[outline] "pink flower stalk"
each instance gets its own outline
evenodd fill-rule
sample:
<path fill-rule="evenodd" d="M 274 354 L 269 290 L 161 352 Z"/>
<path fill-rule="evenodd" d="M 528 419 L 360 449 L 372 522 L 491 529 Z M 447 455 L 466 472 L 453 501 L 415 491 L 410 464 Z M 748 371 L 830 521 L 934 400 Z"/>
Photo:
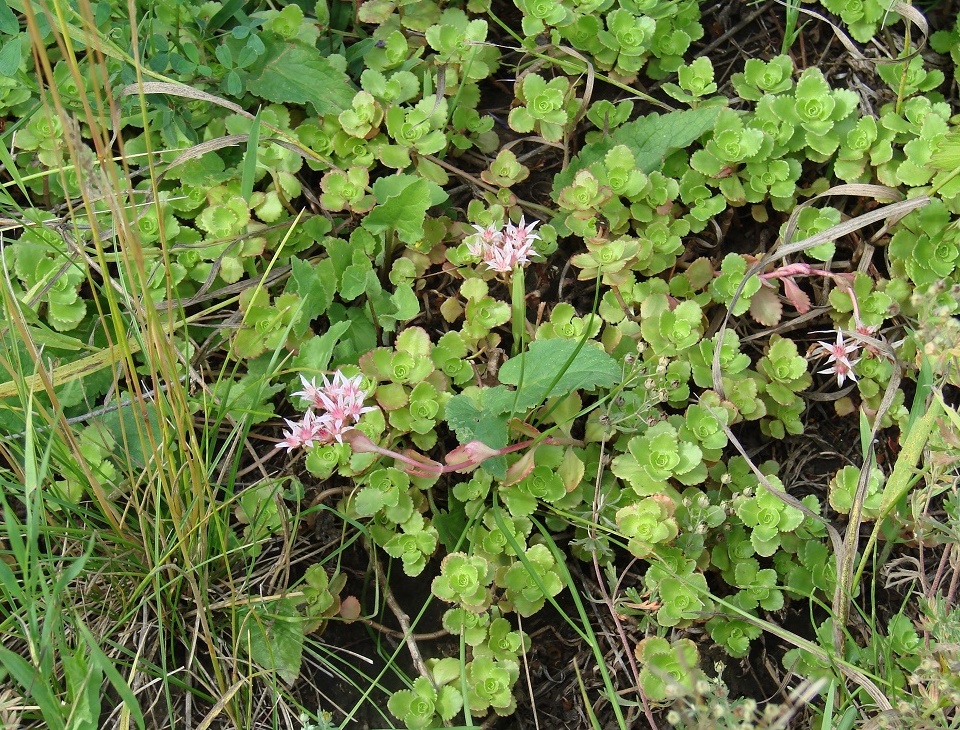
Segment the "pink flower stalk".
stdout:
<path fill-rule="evenodd" d="M 835 343 L 828 343 L 821 341 L 817 343 L 821 352 L 828 355 L 827 363 L 834 363 L 828 368 L 818 371 L 819 374 L 836 374 L 838 382 L 838 386 L 842 387 L 847 376 L 855 383 L 857 379 L 852 367 L 858 363 L 860 359 L 850 360 L 849 356 L 858 351 L 859 346 L 856 342 L 845 344 L 842 332 L 838 329 L 836 333 L 837 338 Z"/>
<path fill-rule="evenodd" d="M 766 283 L 773 279 L 780 279 L 783 283 L 785 297 L 795 308 L 801 314 L 809 312 L 812 307 L 808 296 L 795 281 L 795 276 L 818 276 L 826 278 L 834 282 L 839 289 L 849 294 L 851 298 L 854 320 L 857 325 L 858 329 L 862 326 L 857 298 L 853 288 L 854 274 L 850 273 L 836 273 L 814 267 L 802 261 L 782 266 L 772 271 L 760 274 L 759 278 Z"/>
<path fill-rule="evenodd" d="M 484 227 L 473 225 L 477 232 L 468 237 L 467 244 L 470 254 L 481 259 L 489 268 L 501 273 L 511 272 L 516 266 L 523 266 L 529 263 L 529 257 L 533 252 L 533 244 L 540 236 L 533 231 L 540 221 L 534 221 L 527 225 L 522 216 L 519 225 L 508 223 L 502 232 L 492 226 Z"/>
<path fill-rule="evenodd" d="M 345 440 L 355 453 L 372 453 L 392 458 L 398 463 L 398 467 L 412 476 L 430 478 L 435 478 L 447 473 L 454 472 L 464 473 L 477 467 L 489 458 L 500 456 L 527 448 L 535 444 L 536 438 L 495 450 L 476 440 L 460 446 L 447 454 L 445 465 L 412 450 L 407 450 L 402 453 L 377 445 L 361 432 L 354 430 L 345 436 Z M 573 439 L 546 437 L 541 443 L 553 445 L 580 445 L 583 443 Z"/>
<path fill-rule="evenodd" d="M 318 386 L 315 379 L 308 380 L 301 374 L 303 390 L 293 393 L 309 402 L 309 407 L 300 422 L 285 419 L 290 429 L 284 432 L 284 439 L 279 442 L 277 448 L 286 448 L 290 450 L 303 446 L 310 447 L 317 443 L 324 444 L 334 442 L 343 443 L 343 435 L 352 429 L 363 413 L 375 410 L 372 406 L 363 406 L 367 393 L 360 388 L 363 376 L 348 378 L 338 370 L 330 381 L 325 375 L 321 376 L 323 383 Z"/>

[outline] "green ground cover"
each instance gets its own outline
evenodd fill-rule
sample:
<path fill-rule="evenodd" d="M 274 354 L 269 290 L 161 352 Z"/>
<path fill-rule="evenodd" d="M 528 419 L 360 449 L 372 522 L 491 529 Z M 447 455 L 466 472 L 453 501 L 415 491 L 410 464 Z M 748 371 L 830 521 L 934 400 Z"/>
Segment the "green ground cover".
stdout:
<path fill-rule="evenodd" d="M 839 0 L 712 4 L 693 0 L 405 0 L 250 2 L 3 0 L 0 4 L 0 339 L 0 725 L 12 728 L 669 728 L 960 728 L 960 490 L 960 326 L 960 21 L 950 4 Z"/>

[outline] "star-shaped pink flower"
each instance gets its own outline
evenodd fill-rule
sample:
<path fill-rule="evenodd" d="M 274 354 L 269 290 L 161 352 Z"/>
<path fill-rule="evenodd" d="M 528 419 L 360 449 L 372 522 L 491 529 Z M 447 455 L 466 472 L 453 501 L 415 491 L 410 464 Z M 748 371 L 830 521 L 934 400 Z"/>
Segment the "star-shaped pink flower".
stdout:
<path fill-rule="evenodd" d="M 278 448 L 291 449 L 335 442 L 342 443 L 343 434 L 353 429 L 354 425 L 364 413 L 375 410 L 375 406 L 363 406 L 367 393 L 361 388 L 362 376 L 348 377 L 338 370 L 331 380 L 322 374 L 322 385 L 318 385 L 315 378 L 309 380 L 301 374 L 303 389 L 293 394 L 308 401 L 309 406 L 300 422 L 284 419 L 289 427 L 284 433 L 284 439 L 278 443 Z"/>
<path fill-rule="evenodd" d="M 857 379 L 852 367 L 858 363 L 860 359 L 850 360 L 849 356 L 859 350 L 859 345 L 855 342 L 848 344 L 844 342 L 842 331 L 838 329 L 836 333 L 836 343 L 818 342 L 819 350 L 828 355 L 827 363 L 834 363 L 829 367 L 816 372 L 820 374 L 836 374 L 838 382 L 838 386 L 842 387 L 847 376 L 855 383 Z"/>
<path fill-rule="evenodd" d="M 477 232 L 468 237 L 466 242 L 471 255 L 482 260 L 489 268 L 501 273 L 511 272 L 516 266 L 524 266 L 530 262 L 529 256 L 533 253 L 533 243 L 541 237 L 533 231 L 540 221 L 533 221 L 528 225 L 522 216 L 518 225 L 508 223 L 502 232 L 492 226 L 484 227 L 473 225 Z"/>

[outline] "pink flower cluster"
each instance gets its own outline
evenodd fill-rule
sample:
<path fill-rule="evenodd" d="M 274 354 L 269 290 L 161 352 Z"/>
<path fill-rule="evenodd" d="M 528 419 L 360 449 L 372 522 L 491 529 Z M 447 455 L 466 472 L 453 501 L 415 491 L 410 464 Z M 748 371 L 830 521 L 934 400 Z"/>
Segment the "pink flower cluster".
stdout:
<path fill-rule="evenodd" d="M 465 238 L 470 254 L 486 263 L 489 268 L 502 273 L 511 271 L 517 266 L 525 266 L 529 261 L 529 256 L 533 251 L 533 242 L 539 239 L 539 235 L 533 232 L 539 221 L 534 221 L 528 225 L 522 216 L 518 226 L 508 222 L 502 231 L 492 225 L 485 227 L 473 225 L 477 232 Z"/>
<path fill-rule="evenodd" d="M 335 441 L 342 443 L 343 434 L 350 430 L 363 413 L 375 410 L 374 407 L 362 405 L 367 394 L 360 387 L 362 376 L 347 377 L 337 370 L 331 381 L 322 375 L 322 385 L 317 385 L 315 379 L 308 380 L 301 374 L 303 390 L 293 393 L 309 402 L 308 409 L 300 421 L 285 420 L 290 429 L 284 431 L 284 438 L 277 444 L 277 448 L 285 448 L 289 451 L 301 447 L 310 447 L 316 444 L 327 444 Z"/>
<path fill-rule="evenodd" d="M 860 345 L 855 342 L 849 344 L 845 343 L 842 332 L 838 329 L 836 333 L 836 343 L 830 343 L 818 341 L 818 350 L 823 354 L 828 354 L 827 364 L 832 363 L 828 368 L 818 371 L 819 374 L 833 374 L 837 376 L 838 386 L 842 387 L 847 376 L 855 383 L 857 379 L 852 367 L 858 363 L 860 359 L 850 360 L 850 356 L 859 350 Z"/>

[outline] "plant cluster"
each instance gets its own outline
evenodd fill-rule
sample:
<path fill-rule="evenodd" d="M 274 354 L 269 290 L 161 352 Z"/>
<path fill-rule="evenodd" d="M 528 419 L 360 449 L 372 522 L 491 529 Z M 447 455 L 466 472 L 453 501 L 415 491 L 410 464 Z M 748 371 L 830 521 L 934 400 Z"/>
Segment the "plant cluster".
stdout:
<path fill-rule="evenodd" d="M 34 447 L 33 409 L 56 414 L 66 431 L 43 446 L 63 472 L 44 479 L 44 521 L 71 529 L 74 517 L 97 504 L 121 542 L 131 540 L 122 519 L 164 526 L 146 586 L 182 553 L 193 586 L 201 574 L 232 587 L 297 537 L 292 516 L 333 515 L 344 544 L 363 543 L 417 671 L 387 701 L 385 719 L 419 729 L 513 713 L 531 639 L 522 627 L 568 590 L 581 592 L 567 561 L 585 561 L 604 577 L 614 620 L 630 617 L 629 652 L 641 707 L 667 707 L 674 726 L 709 711 L 721 727 L 763 727 L 783 720 L 704 674 L 697 633 L 734 659 L 747 659 L 783 608 L 816 618 L 782 659 L 783 671 L 824 682 L 854 707 L 876 681 L 917 723 L 951 723 L 954 607 L 929 604 L 919 627 L 904 612 L 872 619 L 873 643 L 844 634 L 847 603 L 861 596 L 871 553 L 853 539 L 866 524 L 890 546 L 942 544 L 947 530 L 917 506 L 907 477 L 926 446 L 938 456 L 924 477 L 950 507 L 958 418 L 946 401 L 925 400 L 937 384 L 959 384 L 956 318 L 960 305 L 960 128 L 940 71 L 909 49 L 877 68 L 875 109 L 849 80 L 786 54 L 747 60 L 729 76 L 703 54 L 705 4 L 692 0 L 516 0 L 519 27 L 509 28 L 491 2 L 471 0 L 462 7 L 404 0 L 252 6 L 161 0 L 158 4 L 103 2 L 57 17 L 0 9 L 0 114 L 6 119 L 0 206 L 18 232 L 2 242 L 6 308 L 20 325 L 2 330 L 14 364 L 34 361 L 46 390 L 15 398 L 28 375 L 10 364 L 0 423 Z M 225 601 L 229 616 L 215 620 L 235 654 L 288 687 L 300 678 L 311 637 L 334 621 L 374 621 L 375 609 L 347 593 L 348 572 L 323 560 L 270 579 L 271 591 Z M 806 490 L 773 458 L 756 464 L 740 442 L 793 443 L 810 430 L 825 407 L 862 436 L 863 449 Z M 423 657 L 379 567 L 382 556 L 407 577 L 429 577 L 430 599 L 443 605 L 442 628 L 460 640 L 459 656 Z M 876 0 L 821 3 L 861 44 L 909 19 Z M 186 464 L 151 482 L 151 449 L 129 450 L 134 430 L 166 445 L 175 423 L 185 443 L 228 466 Z M 240 486 L 241 446 L 253 428 L 275 446 L 264 459 L 299 476 Z M 896 219 L 870 239 L 856 225 L 855 191 L 898 203 Z M 91 403 L 142 394 L 139 374 L 154 376 L 157 393 L 188 383 L 142 412 L 91 413 Z M 770 225 L 773 242 L 763 250 L 724 238 L 727 225 Z M 650 81 L 679 109 L 643 114 L 631 98 Z M 520 149 L 563 150 L 564 164 L 544 188 L 544 166 Z M 94 674 L 75 656 L 66 661 L 64 698 Z M 958 24 L 930 40 L 957 63 Z M 39 40 L 51 62 L 39 84 L 27 51 Z M 22 691 L 49 709 L 17 659 L 10 660 Z M 181 502 L 165 493 L 193 468 L 195 488 Z M 97 51 L 66 58 L 64 39 L 82 37 Z M 936 636 L 939 665 L 923 657 L 920 630 Z M 508 66 L 513 96 L 501 111 L 494 103 Z M 99 354 L 72 371 L 56 365 L 87 349 Z M 892 457 L 875 454 L 881 428 L 891 429 Z M 567 302 L 545 300 L 558 284 L 576 289 Z M 841 692 L 852 666 L 871 678 Z M 604 667 L 610 712 L 622 706 Z M 0 581 L 12 591 L 19 578 L 3 566 Z M 329 722 L 315 706 L 303 726 Z M 325 501 L 306 508 L 308 483 Z M 593 100 L 595 75 L 611 93 Z M 845 542 L 835 530 L 841 520 L 853 525 Z M 104 89 L 124 90 L 107 106 Z M 13 536 L 19 517 L 4 509 Z M 77 716 L 101 717 L 92 703 Z"/>

